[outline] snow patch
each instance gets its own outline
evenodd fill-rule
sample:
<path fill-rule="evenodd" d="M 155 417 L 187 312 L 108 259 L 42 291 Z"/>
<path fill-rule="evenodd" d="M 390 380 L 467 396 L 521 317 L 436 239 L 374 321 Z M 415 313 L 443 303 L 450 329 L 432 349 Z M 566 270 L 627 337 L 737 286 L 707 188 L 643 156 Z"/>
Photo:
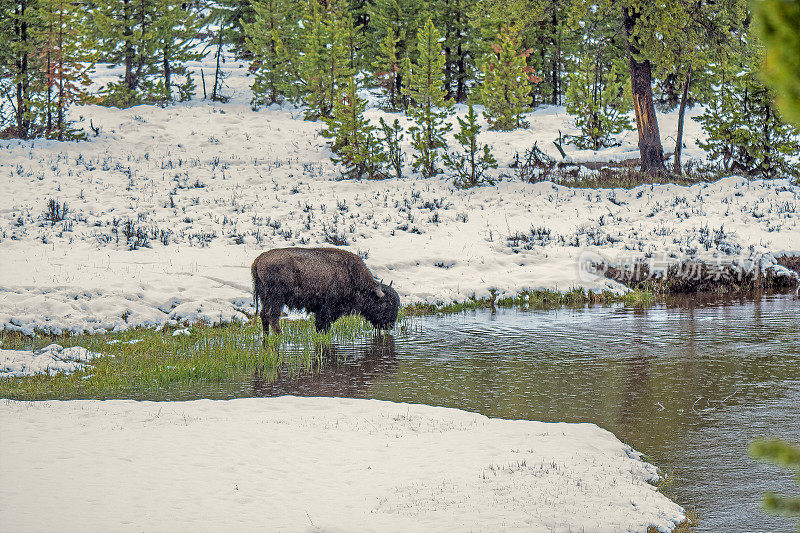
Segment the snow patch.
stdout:
<path fill-rule="evenodd" d="M 65 348 L 57 344 L 52 344 L 36 352 L 0 349 L 0 377 L 17 377 L 43 374 L 54 375 L 58 373 L 68 374 L 87 367 L 91 360 L 102 355 L 77 346 Z"/>
<path fill-rule="evenodd" d="M 113 531 L 305 531 L 579 531 L 610 532 L 645 531 L 650 525 L 667 532 L 685 517 L 682 510 L 648 482 L 657 478 L 656 468 L 642 461 L 634 450 L 594 424 L 573 424 L 494 419 L 460 410 L 373 400 L 281 397 L 277 398 L 177 402 L 93 401 L 3 402 L 0 406 L 0 424 L 3 428 L 3 452 L 0 456 L 0 522 L 14 531 L 52 530 Z M 42 512 L 41 501 L 58 501 L 58 513 Z"/>

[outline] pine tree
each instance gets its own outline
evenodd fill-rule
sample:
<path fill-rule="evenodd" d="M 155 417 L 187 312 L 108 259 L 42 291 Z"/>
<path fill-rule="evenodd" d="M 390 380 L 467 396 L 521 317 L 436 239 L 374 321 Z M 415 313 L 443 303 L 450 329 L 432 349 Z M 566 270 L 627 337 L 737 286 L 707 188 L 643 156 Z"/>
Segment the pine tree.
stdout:
<path fill-rule="evenodd" d="M 285 97 L 293 97 L 293 82 L 296 77 L 296 63 L 287 51 L 297 47 L 297 23 L 299 18 L 290 14 L 292 5 L 285 0 L 256 0 L 253 4 L 255 19 L 253 23 L 245 25 L 245 32 L 247 36 L 247 44 L 253 57 L 251 69 L 255 74 L 252 86 L 253 96 L 251 103 L 254 108 L 279 102 Z"/>
<path fill-rule="evenodd" d="M 68 116 L 68 109 L 73 103 L 85 101 L 88 97 L 87 88 L 91 82 L 88 75 L 94 66 L 93 44 L 84 28 L 85 16 L 81 9 L 81 4 L 76 4 L 67 0 L 40 0 L 39 6 L 41 26 L 39 30 L 43 46 L 39 53 L 46 73 L 45 82 L 46 98 L 45 102 L 44 135 L 59 140 L 69 140 L 83 137 L 82 131 L 73 127 Z"/>
<path fill-rule="evenodd" d="M 401 144 L 404 136 L 402 126 L 397 118 L 390 126 L 381 116 L 380 122 L 383 138 L 380 140 L 383 145 L 386 159 L 389 169 L 389 171 L 393 173 L 395 178 L 402 179 L 402 172 L 403 164 L 405 159 L 402 151 Z"/>
<path fill-rule="evenodd" d="M 542 103 L 561 105 L 567 88 L 566 64 L 569 58 L 574 56 L 579 44 L 583 41 L 583 32 L 568 26 L 569 14 L 573 11 L 576 0 L 545 0 L 539 3 L 542 11 L 522 42 L 523 47 L 535 50 L 527 59 L 529 66 L 542 77 L 542 81 L 533 86 L 532 95 L 533 108 Z"/>
<path fill-rule="evenodd" d="M 374 179 L 383 176 L 382 167 L 385 159 L 375 136 L 375 129 L 364 116 L 366 101 L 358 97 L 355 80 L 351 77 L 341 97 L 336 101 L 332 117 L 324 118 L 327 128 L 321 133 L 325 137 L 331 139 L 328 144 L 334 154 L 333 161 L 340 164 L 345 168 L 342 173 L 345 178 L 360 179 L 364 177 Z"/>
<path fill-rule="evenodd" d="M 459 132 L 455 134 L 455 139 L 462 147 L 464 153 L 455 153 L 445 152 L 444 157 L 445 164 L 455 173 L 454 184 L 457 188 L 465 189 L 485 183 L 494 185 L 494 180 L 485 176 L 486 169 L 497 169 L 497 161 L 491 153 L 488 145 L 484 143 L 481 155 L 477 139 L 480 129 L 472 104 L 470 102 L 467 115 L 465 119 L 458 117 L 460 128 Z"/>
<path fill-rule="evenodd" d="M 302 86 L 302 101 L 307 106 L 306 119 L 311 120 L 330 117 L 334 107 L 355 71 L 353 62 L 355 53 L 356 36 L 352 21 L 342 9 L 342 3 L 338 0 L 329 2 L 327 9 L 323 11 L 314 0 L 309 18 L 304 24 L 309 30 L 303 41 L 303 55 L 299 64 L 299 74 Z"/>
<path fill-rule="evenodd" d="M 458 102 L 465 102 L 467 98 L 468 84 L 469 78 L 474 75 L 474 53 L 472 46 L 474 39 L 472 34 L 473 28 L 469 23 L 469 15 L 474 10 L 475 0 L 440 0 L 426 2 L 425 9 L 427 16 L 431 17 L 435 25 L 443 36 L 442 47 L 445 58 L 444 71 L 444 87 L 448 98 Z"/>
<path fill-rule="evenodd" d="M 422 0 L 375 0 L 369 10 L 369 24 L 373 31 L 370 41 L 375 44 L 365 52 L 374 58 L 371 65 L 380 85 L 384 87 L 389 95 L 390 105 L 393 109 L 406 108 L 408 103 L 402 94 L 407 90 L 408 84 L 404 79 L 404 72 L 401 59 L 398 65 L 399 58 L 416 58 L 415 44 L 418 28 L 421 24 L 419 14 L 422 9 Z M 394 88 L 387 87 L 390 80 L 394 82 Z M 395 102 L 391 103 L 393 94 Z"/>
<path fill-rule="evenodd" d="M 708 134 L 706 141 L 697 144 L 708 152 L 709 159 L 720 164 L 726 171 L 737 172 L 747 176 L 760 176 L 766 178 L 786 176 L 800 176 L 800 165 L 793 159 L 800 151 L 800 132 L 782 120 L 774 105 L 772 96 L 759 79 L 754 66 L 757 52 L 745 43 L 737 55 L 742 61 L 728 64 L 720 63 L 720 81 L 716 99 L 698 119 Z"/>
<path fill-rule="evenodd" d="M 480 101 L 484 104 L 486 117 L 494 130 L 510 130 L 523 126 L 522 117 L 530 101 L 531 84 L 542 80 L 533 73 L 526 63 L 526 58 L 530 55 L 531 50 L 520 51 L 512 32 L 504 28 L 497 36 L 496 41 L 492 46 L 492 53 L 486 55 L 483 61 L 483 82 L 479 89 Z"/>
<path fill-rule="evenodd" d="M 205 23 L 204 18 L 189 10 L 190 4 L 181 0 L 157 0 L 154 6 L 155 17 L 156 21 L 153 37 L 157 43 L 156 47 L 160 56 L 160 81 L 156 82 L 154 93 L 161 94 L 162 102 L 167 103 L 174 100 L 173 87 L 173 76 L 183 76 L 183 83 L 177 85 L 179 100 L 184 101 L 190 99 L 195 87 L 186 65 L 187 61 L 196 61 L 204 57 L 206 53 L 193 50 L 196 45 L 195 40 L 200 29 Z"/>
<path fill-rule="evenodd" d="M 568 137 L 578 148 L 596 150 L 618 144 L 614 139 L 615 135 L 632 128 L 627 114 L 631 109 L 626 89 L 629 86 L 618 65 L 614 64 L 610 65 L 595 61 L 590 58 L 586 58 L 577 65 L 577 71 L 569 76 L 569 86 L 566 97 L 566 109 L 574 118 L 576 126 L 580 129 L 580 134 Z"/>
<path fill-rule="evenodd" d="M 45 137 L 60 140 L 80 139 L 83 133 L 72 126 L 68 112 L 70 106 L 85 99 L 89 80 L 87 74 L 93 65 L 92 45 L 85 30 L 86 14 L 82 5 L 62 0 L 23 0 L 3 3 L 0 9 L 0 98 L 0 117 L 3 121 L 2 135 L 24 138 Z"/>
<path fill-rule="evenodd" d="M 763 0 L 753 4 L 759 36 L 766 48 L 762 69 L 766 82 L 774 92 L 778 106 L 787 120 L 800 128 L 800 30 L 800 0 Z"/>
<path fill-rule="evenodd" d="M 410 69 L 410 85 L 407 92 L 413 104 L 408 113 L 415 123 L 410 129 L 413 147 L 415 151 L 412 164 L 415 171 L 420 171 L 423 177 L 432 177 L 442 171 L 437 167 L 438 151 L 446 146 L 445 135 L 452 127 L 445 119 L 452 111 L 452 101 L 446 99 L 446 94 L 442 87 L 443 81 L 444 58 L 440 42 L 441 36 L 429 18 L 419 34 L 417 46 L 419 55 L 418 61 Z"/>
<path fill-rule="evenodd" d="M 474 29 L 472 33 L 473 42 L 472 47 L 479 56 L 492 53 L 492 46 L 496 41 L 498 34 L 507 33 L 517 43 L 523 43 L 537 21 L 542 19 L 544 6 L 539 3 L 533 3 L 526 0 L 479 0 L 474 6 L 470 14 L 471 23 Z"/>
<path fill-rule="evenodd" d="M 707 101 L 714 96 L 715 89 L 712 73 L 716 56 L 725 48 L 737 40 L 746 26 L 747 12 L 745 3 L 741 0 L 718 0 L 712 4 L 682 0 L 667 3 L 660 7 L 660 18 L 666 22 L 656 29 L 655 39 L 647 37 L 654 67 L 653 71 L 654 81 L 660 91 L 660 100 L 656 102 L 664 111 L 678 107 L 678 123 L 673 162 L 673 172 L 677 175 L 682 173 L 681 159 L 683 144 L 683 129 L 686 109 L 692 102 Z"/>
<path fill-rule="evenodd" d="M 222 42 L 226 45 L 231 45 L 237 57 L 249 59 L 249 49 L 246 43 L 246 34 L 245 27 L 254 22 L 256 14 L 251 0 L 213 0 L 211 12 L 211 17 L 220 34 Z M 219 41 L 219 34 L 214 40 Z"/>
<path fill-rule="evenodd" d="M 567 112 L 572 115 L 580 133 L 568 138 L 580 148 L 595 150 L 615 144 L 614 136 L 632 127 L 627 115 L 631 108 L 630 82 L 627 78 L 627 68 L 622 59 L 624 50 L 617 43 L 617 31 L 601 13 L 590 12 L 583 17 L 580 25 L 573 23 L 574 27 L 580 30 L 583 38 L 576 55 L 571 74 L 568 76 L 569 84 L 566 96 L 566 104 Z"/>
<path fill-rule="evenodd" d="M 100 47 L 100 60 L 113 66 L 124 65 L 123 78 L 104 87 L 101 103 L 121 107 L 129 107 L 134 105 L 156 101 L 163 94 L 155 94 L 153 78 L 158 72 L 157 59 L 158 42 L 155 38 L 156 22 L 155 0 L 99 0 L 93 13 Z"/>
<path fill-rule="evenodd" d="M 0 23 L 3 30 L 1 48 L 4 101 L 10 102 L 8 111 L 10 128 L 4 128 L 4 135 L 26 139 L 36 137 L 39 133 L 37 122 L 37 113 L 41 97 L 40 90 L 44 85 L 44 70 L 37 52 L 41 44 L 37 39 L 35 29 L 42 26 L 39 17 L 40 13 L 33 0 L 18 0 L 2 4 Z M 4 117 L 4 127 L 7 122 Z"/>
<path fill-rule="evenodd" d="M 383 41 L 379 44 L 378 50 L 378 54 L 372 64 L 375 76 L 378 80 L 380 86 L 386 91 L 387 97 L 385 107 L 389 110 L 396 110 L 401 108 L 401 101 L 398 89 L 398 80 L 400 76 L 400 61 L 397 54 L 397 44 L 401 38 L 395 36 L 392 32 L 387 32 L 386 36 Z"/>
<path fill-rule="evenodd" d="M 800 485 L 800 446 L 780 439 L 772 439 L 770 440 L 758 440 L 751 443 L 749 449 L 750 455 L 763 461 L 767 461 L 790 469 L 794 472 L 796 482 Z M 800 496 L 779 496 L 772 493 L 767 493 L 764 498 L 763 505 L 768 512 L 785 516 L 800 518 Z M 798 520 L 798 529 L 800 532 L 800 520 Z"/>

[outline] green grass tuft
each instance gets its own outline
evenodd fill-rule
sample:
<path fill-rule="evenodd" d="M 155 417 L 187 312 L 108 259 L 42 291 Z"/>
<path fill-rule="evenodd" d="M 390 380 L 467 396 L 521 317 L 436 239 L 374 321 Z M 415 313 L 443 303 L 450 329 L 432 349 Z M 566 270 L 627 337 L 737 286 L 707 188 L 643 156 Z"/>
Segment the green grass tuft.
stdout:
<path fill-rule="evenodd" d="M 583 307 L 587 305 L 620 303 L 631 306 L 647 306 L 655 303 L 655 295 L 651 292 L 636 290 L 620 294 L 608 291 L 596 293 L 582 289 L 574 289 L 567 292 L 544 290 L 523 291 L 514 296 L 498 298 L 494 292 L 491 297 L 485 298 L 470 297 L 467 301 L 444 304 L 421 303 L 405 305 L 401 311 L 401 316 L 420 316 L 442 314 L 453 314 L 476 309 L 507 308 L 517 307 L 537 309 L 552 309 L 560 307 Z"/>
<path fill-rule="evenodd" d="M 248 381 L 255 372 L 270 372 L 279 365 L 310 368 L 313 364 L 317 348 L 335 342 L 350 342 L 374 334 L 373 328 L 360 316 L 347 316 L 338 320 L 328 334 L 315 332 L 311 320 L 282 320 L 283 335 L 270 335 L 266 346 L 262 346 L 261 325 L 255 321 L 211 327 L 198 324 L 190 327 L 190 335 L 173 336 L 171 329 L 160 330 L 140 328 L 114 333 L 87 335 L 50 335 L 29 337 L 10 332 L 2 332 L 3 349 L 34 350 L 57 342 L 65 347 L 80 346 L 104 355 L 93 360 L 90 367 L 72 374 L 38 375 L 13 378 L 0 378 L 0 397 L 18 400 L 85 398 L 100 398 L 167 399 L 181 396 L 180 390 L 196 390 L 215 385 Z"/>

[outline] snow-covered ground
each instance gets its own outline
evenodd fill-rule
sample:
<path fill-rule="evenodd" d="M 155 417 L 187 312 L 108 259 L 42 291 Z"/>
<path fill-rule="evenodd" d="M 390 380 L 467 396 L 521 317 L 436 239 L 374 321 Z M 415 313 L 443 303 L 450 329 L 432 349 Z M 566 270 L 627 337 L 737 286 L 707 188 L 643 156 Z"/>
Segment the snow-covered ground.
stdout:
<path fill-rule="evenodd" d="M 57 344 L 51 344 L 35 352 L 20 350 L 10 350 L 0 349 L 0 377 L 15 377 L 42 374 L 71 373 L 85 368 L 92 359 L 100 356 L 102 354 L 93 353 L 82 347 L 73 347 L 65 348 Z"/>
<path fill-rule="evenodd" d="M 572 189 L 546 182 L 531 184 L 519 181 L 507 164 L 534 144 L 559 159 L 552 140 L 575 129 L 562 107 L 544 107 L 529 115 L 530 128 L 509 132 L 483 132 L 501 166 L 496 174 L 508 174 L 497 185 L 457 191 L 448 176 L 425 180 L 417 176 L 379 181 L 338 181 L 339 171 L 330 161 L 321 123 L 304 121 L 300 109 L 250 110 L 247 69 L 233 66 L 226 90 L 232 101 L 222 104 L 200 99 L 167 107 L 141 106 L 123 110 L 89 106 L 75 108 L 90 134 L 89 121 L 102 132 L 83 143 L 0 140 L 0 327 L 23 331 L 97 331 L 198 320 L 214 323 L 243 318 L 251 309 L 249 265 L 261 251 L 279 246 L 326 245 L 337 238 L 347 241 L 346 249 L 363 254 L 376 276 L 393 281 L 404 302 L 461 300 L 497 289 L 500 294 L 540 288 L 567 290 L 573 288 L 624 290 L 616 282 L 580 274 L 577 259 L 588 249 L 612 260 L 636 257 L 735 256 L 800 249 L 797 210 L 800 188 L 787 180 L 751 181 L 733 176 L 711 184 L 643 186 L 630 190 Z M 568 157 L 577 161 L 637 158 L 636 132 L 625 133 L 621 145 L 597 153 L 566 147 Z M 694 109 L 687 117 L 685 158 L 703 158 L 695 143 L 701 134 Z M 675 113 L 658 116 L 666 150 L 674 143 Z M 396 116 L 372 107 L 367 114 L 373 119 Z M 517 234 L 528 234 L 530 243 L 508 241 Z M 101 68 L 98 77 L 114 74 Z"/>
<path fill-rule="evenodd" d="M 682 510 L 647 482 L 657 477 L 655 467 L 639 460 L 639 455 L 608 432 L 592 424 L 572 424 L 492 419 L 460 410 L 368 400 L 284 397 L 268 399 L 163 403 L 126 401 L 0 402 L 1 452 L 0 457 L 0 529 L 11 531 L 414 531 L 645 531 L 650 524 L 665 532 L 684 518 Z"/>

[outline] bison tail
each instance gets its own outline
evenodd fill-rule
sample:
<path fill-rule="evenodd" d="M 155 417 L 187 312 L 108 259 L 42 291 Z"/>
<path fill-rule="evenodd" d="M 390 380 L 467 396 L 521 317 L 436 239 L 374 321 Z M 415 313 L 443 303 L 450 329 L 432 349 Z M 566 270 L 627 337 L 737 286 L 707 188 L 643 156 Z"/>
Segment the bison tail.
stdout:
<path fill-rule="evenodd" d="M 261 291 L 261 283 L 257 274 L 254 273 L 252 278 L 253 284 L 253 295 L 255 310 L 255 314 L 258 315 L 259 311 L 259 299 L 260 301 L 259 295 Z"/>

